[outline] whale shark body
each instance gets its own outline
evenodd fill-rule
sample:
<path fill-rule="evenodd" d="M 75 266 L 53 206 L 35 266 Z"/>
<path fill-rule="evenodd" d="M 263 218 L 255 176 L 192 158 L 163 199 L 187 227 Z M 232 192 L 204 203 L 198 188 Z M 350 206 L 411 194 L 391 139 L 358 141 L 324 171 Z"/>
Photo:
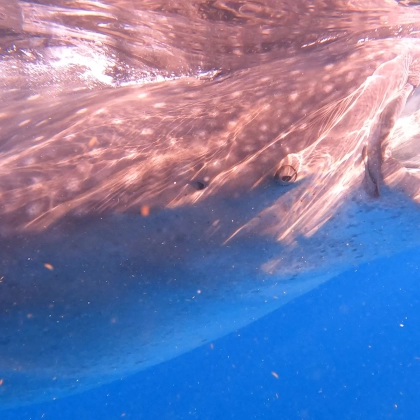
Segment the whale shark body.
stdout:
<path fill-rule="evenodd" d="M 69 395 L 165 361 L 244 326 L 319 285 L 352 266 L 419 245 L 420 156 L 416 140 L 419 129 L 416 90 L 420 82 L 419 10 L 390 1 L 311 2 L 269 2 L 257 4 L 180 3 L 172 9 L 158 3 L 146 10 L 123 2 L 48 4 L 3 1 L 0 5 L 1 52 L 0 163 L 0 354 L 0 404 L 5 407 Z"/>

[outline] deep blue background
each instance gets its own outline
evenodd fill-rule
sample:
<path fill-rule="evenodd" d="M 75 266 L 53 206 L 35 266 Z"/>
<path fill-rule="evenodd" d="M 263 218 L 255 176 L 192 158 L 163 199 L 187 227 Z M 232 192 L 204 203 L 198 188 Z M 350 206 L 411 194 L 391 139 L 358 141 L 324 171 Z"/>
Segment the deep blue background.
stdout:
<path fill-rule="evenodd" d="M 198 419 L 419 419 L 420 402 L 420 250 L 412 250 L 401 255 L 357 267 L 245 328 L 206 346 L 148 370 L 111 384 L 75 396 L 52 402 L 0 413 L 0 420 L 34 419 Z"/>

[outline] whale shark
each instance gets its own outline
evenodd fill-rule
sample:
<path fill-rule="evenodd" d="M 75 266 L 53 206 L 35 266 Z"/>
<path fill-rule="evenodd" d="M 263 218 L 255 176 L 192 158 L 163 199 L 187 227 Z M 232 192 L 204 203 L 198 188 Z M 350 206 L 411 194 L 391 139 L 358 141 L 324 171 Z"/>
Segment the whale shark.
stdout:
<path fill-rule="evenodd" d="M 0 90 L 0 404 L 3 408 L 62 397 L 109 382 L 178 356 L 248 324 L 318 286 L 351 267 L 420 245 L 420 151 L 417 140 L 420 130 L 417 89 L 420 83 L 420 13 L 414 4 L 393 1 L 299 2 L 208 2 L 135 5 L 130 2 L 112 0 L 101 2 L 0 2 Z"/>

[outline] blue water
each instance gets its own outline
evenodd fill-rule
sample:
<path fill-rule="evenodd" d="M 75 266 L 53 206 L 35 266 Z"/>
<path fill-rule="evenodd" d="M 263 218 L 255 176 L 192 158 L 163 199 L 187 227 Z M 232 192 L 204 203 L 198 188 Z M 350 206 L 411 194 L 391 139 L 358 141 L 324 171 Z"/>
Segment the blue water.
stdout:
<path fill-rule="evenodd" d="M 420 384 L 420 250 L 413 250 L 404 254 L 357 267 L 339 276 L 326 284 L 252 324 L 212 343 L 143 372 L 75 396 L 0 413 L 1 420 L 22 419 L 163 419 L 416 419 L 420 410 L 419 394 Z"/>

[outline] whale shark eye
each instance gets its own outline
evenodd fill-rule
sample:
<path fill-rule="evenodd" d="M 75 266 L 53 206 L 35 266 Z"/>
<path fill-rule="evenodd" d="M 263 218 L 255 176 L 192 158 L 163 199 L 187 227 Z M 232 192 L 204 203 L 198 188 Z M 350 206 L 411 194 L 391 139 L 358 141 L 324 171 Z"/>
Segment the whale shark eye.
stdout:
<path fill-rule="evenodd" d="M 206 186 L 203 182 L 199 181 L 192 181 L 191 184 L 195 189 L 199 191 L 204 189 Z"/>
<path fill-rule="evenodd" d="M 297 177 L 297 172 L 293 166 L 289 165 L 282 165 L 276 172 L 274 176 L 274 179 L 282 185 L 287 185 L 296 181 Z"/>

